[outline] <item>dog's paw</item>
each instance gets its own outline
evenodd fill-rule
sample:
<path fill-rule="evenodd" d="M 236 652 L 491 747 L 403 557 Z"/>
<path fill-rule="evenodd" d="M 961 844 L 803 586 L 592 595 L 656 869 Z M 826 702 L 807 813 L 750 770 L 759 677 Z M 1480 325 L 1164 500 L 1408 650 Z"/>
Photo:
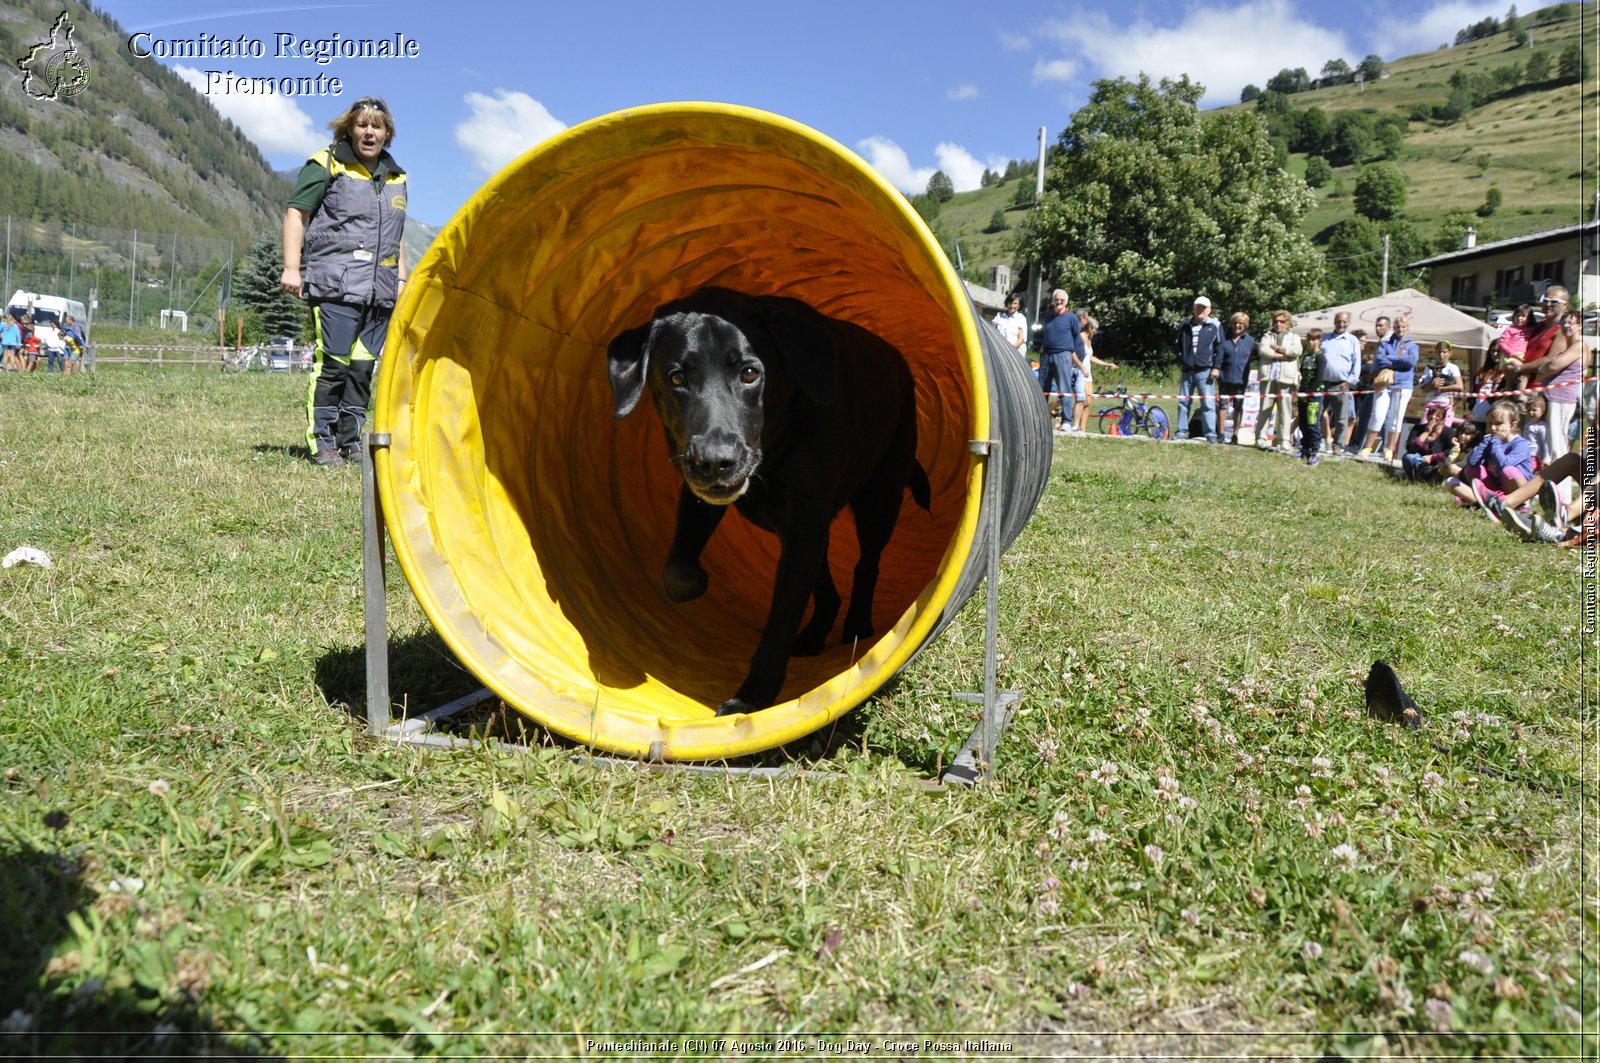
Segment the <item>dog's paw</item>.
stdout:
<path fill-rule="evenodd" d="M 841 643 L 847 645 L 870 640 L 875 636 L 875 629 L 869 624 L 854 626 L 847 623 L 841 637 Z"/>
<path fill-rule="evenodd" d="M 813 657 L 822 653 L 826 645 L 827 635 L 827 630 L 814 631 L 809 628 L 800 633 L 797 637 L 791 655 L 793 657 Z"/>
<path fill-rule="evenodd" d="M 669 563 L 664 568 L 663 575 L 666 592 L 670 602 L 679 603 L 691 601 L 703 595 L 707 590 L 709 581 L 707 572 L 699 564 L 683 565 L 676 565 Z"/>
<path fill-rule="evenodd" d="M 715 714 L 719 717 L 756 713 L 766 706 L 758 706 L 752 705 L 737 697 L 733 697 L 721 704 Z"/>

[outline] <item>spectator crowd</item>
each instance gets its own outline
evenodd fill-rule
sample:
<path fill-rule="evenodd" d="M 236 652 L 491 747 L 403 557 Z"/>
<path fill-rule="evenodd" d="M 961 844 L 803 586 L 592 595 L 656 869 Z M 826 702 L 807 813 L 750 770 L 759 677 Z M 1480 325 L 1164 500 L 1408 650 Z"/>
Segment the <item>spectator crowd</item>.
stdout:
<path fill-rule="evenodd" d="M 1250 316 L 1239 311 L 1218 322 L 1209 297 L 1197 296 L 1173 340 L 1179 372 L 1173 439 L 1239 444 L 1246 419 L 1245 401 L 1253 371 L 1259 392 L 1254 446 L 1296 455 L 1311 467 L 1330 455 L 1382 463 L 1407 480 L 1441 485 L 1460 506 L 1473 508 L 1525 539 L 1575 545 L 1588 539 L 1594 516 L 1594 483 L 1584 484 L 1581 455 L 1595 448 L 1592 427 L 1585 430 L 1578 451 L 1570 449 L 1582 394 L 1587 424 L 1593 424 L 1595 353 L 1583 339 L 1583 319 L 1560 284 L 1548 286 L 1538 308 L 1524 303 L 1488 349 L 1470 388 L 1448 339 L 1424 346 L 1412 337 L 1409 317 L 1377 317 L 1372 335 L 1352 326 L 1349 312 L 1336 312 L 1331 330 L 1292 331 L 1290 311 L 1276 310 L 1259 337 L 1252 334 Z M 1117 367 L 1094 353 L 1095 318 L 1072 309 L 1067 292 L 1056 289 L 1038 331 L 1038 376 L 1060 435 L 1085 435 L 1093 392 L 1093 366 Z M 1029 331 L 1015 292 L 994 322 L 1003 339 L 1026 359 Z M 1423 401 L 1417 423 L 1407 431 L 1407 411 L 1415 396 Z"/>
<path fill-rule="evenodd" d="M 83 327 L 68 313 L 59 322 L 42 316 L 36 323 L 31 313 L 15 314 L 8 311 L 0 320 L 0 372 L 29 372 L 38 370 L 42 359 L 48 371 L 72 373 L 81 371 L 87 341 Z"/>

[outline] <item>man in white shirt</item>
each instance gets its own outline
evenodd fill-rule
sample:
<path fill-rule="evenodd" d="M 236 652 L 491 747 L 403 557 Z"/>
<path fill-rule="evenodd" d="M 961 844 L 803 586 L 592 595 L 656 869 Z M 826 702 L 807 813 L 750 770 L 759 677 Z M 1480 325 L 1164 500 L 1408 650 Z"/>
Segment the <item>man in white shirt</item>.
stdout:
<path fill-rule="evenodd" d="M 1340 439 L 1349 420 L 1349 413 L 1343 400 L 1359 380 L 1362 348 L 1360 340 L 1349 331 L 1350 315 L 1347 311 L 1335 314 L 1333 333 L 1324 335 L 1322 347 L 1324 358 L 1323 378 L 1319 383 L 1322 390 L 1328 393 L 1322 407 L 1329 415 L 1331 432 L 1325 436 L 1324 447 L 1331 452 L 1336 440 Z"/>
<path fill-rule="evenodd" d="M 1007 297 L 1005 312 L 995 316 L 992 324 L 1025 362 L 1027 359 L 1027 319 L 1021 311 L 1021 296 L 1014 292 Z"/>

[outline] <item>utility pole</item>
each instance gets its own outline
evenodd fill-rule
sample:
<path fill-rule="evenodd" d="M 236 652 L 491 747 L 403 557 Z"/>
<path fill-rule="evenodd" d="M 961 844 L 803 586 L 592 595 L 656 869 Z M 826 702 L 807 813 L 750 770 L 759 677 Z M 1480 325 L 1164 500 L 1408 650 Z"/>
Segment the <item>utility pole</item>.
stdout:
<path fill-rule="evenodd" d="M 137 229 L 135 228 L 132 235 L 132 258 L 130 272 L 130 289 L 129 324 L 130 330 L 134 323 L 136 297 L 137 293 L 136 285 L 137 271 Z"/>
<path fill-rule="evenodd" d="M 1039 147 L 1036 180 L 1035 210 L 1042 201 L 1045 179 L 1046 138 L 1047 128 L 1042 125 L 1039 129 Z M 1042 304 L 1043 262 L 1038 260 L 1035 265 L 1032 320 L 1036 326 L 1040 323 L 1040 316 Z"/>
<path fill-rule="evenodd" d="M 1387 295 L 1388 290 L 1389 261 L 1390 247 L 1390 238 L 1388 234 L 1384 234 L 1383 239 L 1383 252 L 1382 283 L 1381 294 Z"/>

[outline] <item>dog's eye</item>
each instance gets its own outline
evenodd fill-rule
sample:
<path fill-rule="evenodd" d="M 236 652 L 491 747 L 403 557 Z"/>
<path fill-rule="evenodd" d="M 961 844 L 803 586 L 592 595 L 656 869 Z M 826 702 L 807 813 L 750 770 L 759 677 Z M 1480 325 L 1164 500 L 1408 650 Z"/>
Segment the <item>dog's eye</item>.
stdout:
<path fill-rule="evenodd" d="M 760 377 L 760 371 L 758 367 L 751 365 L 747 365 L 741 370 L 740 377 L 741 382 L 748 385 L 756 382 Z"/>
<path fill-rule="evenodd" d="M 682 387 L 686 385 L 687 381 L 686 374 L 680 369 L 674 369 L 669 372 L 668 377 L 669 383 L 674 387 Z"/>

